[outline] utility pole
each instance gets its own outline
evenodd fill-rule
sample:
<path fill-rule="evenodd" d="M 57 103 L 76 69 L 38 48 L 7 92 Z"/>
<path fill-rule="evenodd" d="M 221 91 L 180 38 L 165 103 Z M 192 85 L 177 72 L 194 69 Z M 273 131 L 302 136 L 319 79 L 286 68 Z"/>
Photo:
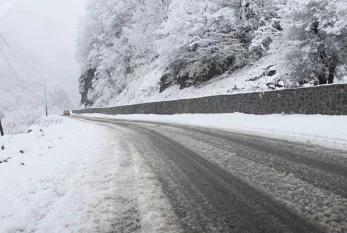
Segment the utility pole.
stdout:
<path fill-rule="evenodd" d="M 45 102 L 45 107 L 46 117 L 48 117 L 48 111 L 47 98 L 46 89 L 46 85 L 44 82 L 44 88 Z"/>

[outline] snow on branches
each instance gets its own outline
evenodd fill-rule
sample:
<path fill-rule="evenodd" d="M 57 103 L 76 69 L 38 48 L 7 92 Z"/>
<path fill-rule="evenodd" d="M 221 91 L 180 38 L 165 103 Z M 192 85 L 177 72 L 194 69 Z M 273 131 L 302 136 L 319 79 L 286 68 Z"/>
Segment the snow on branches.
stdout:
<path fill-rule="evenodd" d="M 267 55 L 274 41 L 292 48 L 287 60 L 289 66 L 293 67 L 292 76 L 301 81 L 315 79 L 321 84 L 333 81 L 337 70 L 342 71 L 341 66 L 347 65 L 347 8 L 344 0 L 187 0 L 89 0 L 87 12 L 78 37 L 77 59 L 81 66 L 80 90 L 83 104 L 105 106 L 116 96 L 126 93 L 128 85 L 140 80 L 144 83 L 148 73 L 154 74 L 156 81 L 150 81 L 148 91 L 163 91 L 170 86 L 178 85 L 182 88 L 198 85 L 226 72 L 231 73 L 246 65 L 255 63 L 261 58 Z"/>
<path fill-rule="evenodd" d="M 347 8 L 345 5 L 345 0 L 308 0 L 302 4 L 298 4 L 292 11 L 290 15 L 291 25 L 288 29 L 287 34 L 294 48 L 292 53 L 288 56 L 290 64 L 293 66 L 294 72 L 293 76 L 298 77 L 299 81 L 306 82 L 313 79 L 320 84 L 333 83 L 336 71 L 338 67 L 347 65 Z"/>

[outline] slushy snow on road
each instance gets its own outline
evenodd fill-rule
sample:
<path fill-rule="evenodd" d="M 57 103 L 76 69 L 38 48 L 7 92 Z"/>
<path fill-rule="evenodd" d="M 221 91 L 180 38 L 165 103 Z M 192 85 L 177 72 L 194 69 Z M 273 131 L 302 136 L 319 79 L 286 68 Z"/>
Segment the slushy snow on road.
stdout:
<path fill-rule="evenodd" d="M 165 115 L 138 114 L 128 115 L 121 115 L 87 114 L 83 114 L 84 116 L 135 121 L 143 121 L 161 123 L 179 124 L 210 128 L 267 137 L 308 144 L 317 145 L 329 148 L 347 150 L 347 116 L 306 115 L 282 115 L 278 114 L 268 115 L 255 115 L 239 113 L 229 113 L 225 114 L 187 114 Z"/>

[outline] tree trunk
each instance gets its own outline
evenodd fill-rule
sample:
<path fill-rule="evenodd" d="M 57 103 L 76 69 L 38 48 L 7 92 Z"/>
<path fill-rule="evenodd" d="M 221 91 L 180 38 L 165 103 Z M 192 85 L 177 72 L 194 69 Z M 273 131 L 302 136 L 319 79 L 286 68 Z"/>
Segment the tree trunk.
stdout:
<path fill-rule="evenodd" d="M 320 72 L 318 75 L 319 84 L 322 85 L 327 84 L 327 82 L 326 77 L 324 72 Z"/>
<path fill-rule="evenodd" d="M 331 84 L 332 84 L 334 80 L 334 76 L 336 68 L 336 66 L 330 66 L 329 69 L 328 83 Z"/>
<path fill-rule="evenodd" d="M 3 128 L 1 123 L 1 119 L 0 121 L 0 130 L 1 136 L 4 136 L 4 133 Z"/>

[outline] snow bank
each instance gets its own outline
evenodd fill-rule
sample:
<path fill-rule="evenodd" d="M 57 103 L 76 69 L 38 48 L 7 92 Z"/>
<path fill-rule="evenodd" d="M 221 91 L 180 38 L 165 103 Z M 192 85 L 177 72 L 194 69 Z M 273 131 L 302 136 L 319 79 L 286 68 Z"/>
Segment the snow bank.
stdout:
<path fill-rule="evenodd" d="M 40 123 L 40 122 L 45 120 L 46 116 L 43 116 L 43 111 L 39 110 L 27 109 L 23 109 L 25 110 L 20 110 L 11 112 L 6 114 L 2 121 L 5 133 L 6 134 L 18 134 L 27 132 L 31 125 L 41 124 Z"/>
<path fill-rule="evenodd" d="M 123 149 L 120 142 L 122 135 L 109 128 L 61 117 L 51 117 L 43 119 L 36 124 L 30 127 L 30 132 L 25 134 L 9 135 L 0 138 L 0 232 L 40 232 L 44 233 L 77 232 L 95 233 L 114 232 L 181 232 L 173 220 L 176 216 L 172 212 L 163 192 L 158 187 L 158 181 L 152 176 L 145 176 L 151 173 L 150 169 L 139 158 L 135 159 L 135 155 Z M 158 221 L 149 221 L 159 215 Z"/>
<path fill-rule="evenodd" d="M 83 176 L 88 174 L 87 170 L 91 163 L 95 161 L 101 146 L 95 143 L 94 136 L 101 136 L 106 133 L 99 127 L 86 127 L 82 124 L 70 121 L 64 121 L 60 118 L 51 118 L 41 121 L 39 125 L 31 127 L 32 133 L 0 137 L 0 162 L 0 197 L 0 232 L 61 232 L 79 229 L 81 223 L 88 224 L 84 218 L 91 214 L 86 211 L 90 208 L 84 197 L 95 192 L 95 187 L 86 185 Z M 76 208 L 80 211 L 78 215 Z"/>
<path fill-rule="evenodd" d="M 255 135 L 263 136 L 305 143 L 317 144 L 321 146 L 343 149 L 347 149 L 347 116 L 304 115 L 251 115 L 239 113 L 231 114 L 190 114 L 168 115 L 120 115 L 114 116 L 98 114 L 84 114 L 87 116 L 109 118 L 116 119 L 133 120 L 168 123 L 181 124 L 228 130 Z"/>

